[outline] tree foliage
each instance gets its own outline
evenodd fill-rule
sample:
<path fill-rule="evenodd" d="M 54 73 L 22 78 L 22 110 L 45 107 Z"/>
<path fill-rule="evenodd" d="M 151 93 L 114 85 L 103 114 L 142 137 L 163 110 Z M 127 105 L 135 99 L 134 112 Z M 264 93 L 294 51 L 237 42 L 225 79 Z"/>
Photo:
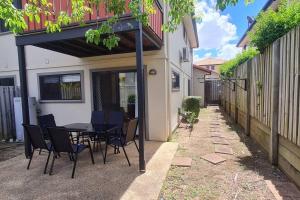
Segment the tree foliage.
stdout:
<path fill-rule="evenodd" d="M 261 53 L 265 48 L 271 44 L 277 39 L 284 35 L 292 29 L 300 24 L 300 0 L 289 0 L 291 1 L 284 0 L 279 7 L 278 12 L 271 9 L 268 10 L 259 14 L 256 20 L 256 24 L 254 25 L 253 30 L 249 33 L 250 41 L 251 45 L 257 47 Z"/>
<path fill-rule="evenodd" d="M 221 75 L 224 77 L 230 77 L 233 75 L 233 71 L 240 65 L 245 62 L 251 59 L 256 56 L 260 52 L 255 48 L 250 48 L 246 50 L 239 54 L 234 58 L 226 62 L 222 65 L 221 66 L 220 71 L 221 69 Z"/>
<path fill-rule="evenodd" d="M 84 17 L 88 14 L 92 13 L 94 11 L 90 7 L 96 7 L 96 10 L 99 11 L 99 4 L 104 3 L 108 12 L 113 14 L 113 16 L 103 23 L 99 23 L 96 29 L 91 29 L 86 32 L 86 41 L 90 43 L 94 43 L 98 45 L 102 43 L 107 48 L 111 49 L 117 46 L 120 39 L 113 31 L 112 26 L 118 22 L 119 18 L 126 10 L 126 0 L 70 0 L 70 4 L 72 13 L 62 11 L 56 15 L 54 22 L 46 19 L 44 23 L 47 33 L 59 32 L 62 31 L 62 27 L 74 23 L 78 23 L 84 26 Z M 22 33 L 28 27 L 24 18 L 26 15 L 30 21 L 34 21 L 40 23 L 40 18 L 41 14 L 48 16 L 52 16 L 55 12 L 53 8 L 52 1 L 46 0 L 29 0 L 22 9 L 16 8 L 13 3 L 13 0 L 0 0 L 0 19 L 5 20 L 5 26 L 11 31 L 16 34 Z M 163 31 L 174 32 L 184 16 L 193 14 L 194 10 L 194 0 L 163 0 L 163 3 L 169 4 L 168 20 L 163 25 Z M 128 8 L 135 19 L 143 23 L 143 25 L 148 25 L 148 19 L 150 15 L 155 14 L 154 4 L 154 0 L 131 0 L 128 6 Z M 238 0 L 218 0 L 217 4 L 217 8 L 222 9 L 229 5 L 235 5 Z M 245 0 L 246 2 L 250 2 L 252 0 Z M 143 8 L 143 12 L 141 12 L 141 7 Z"/>

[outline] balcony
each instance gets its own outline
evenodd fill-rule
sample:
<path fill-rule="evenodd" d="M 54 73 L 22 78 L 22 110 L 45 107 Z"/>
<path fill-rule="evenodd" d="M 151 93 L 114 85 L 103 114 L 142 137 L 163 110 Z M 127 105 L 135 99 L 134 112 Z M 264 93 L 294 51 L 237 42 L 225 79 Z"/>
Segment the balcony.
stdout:
<path fill-rule="evenodd" d="M 45 23 L 46 20 L 55 21 L 60 12 L 64 11 L 70 14 L 72 13 L 71 6 L 71 0 L 52 0 L 53 11 L 51 16 L 40 15 L 40 22 L 30 22 L 28 18 L 25 18 L 29 28 L 22 34 L 16 37 L 16 45 L 31 45 L 78 57 L 85 57 L 135 52 L 135 31 L 138 27 L 138 23 L 131 15 L 129 9 L 126 9 L 126 11 L 118 23 L 114 25 L 113 30 L 120 37 L 119 46 L 109 51 L 104 45 L 87 44 L 85 40 L 85 32 L 91 28 L 96 28 L 98 23 L 101 23 L 113 15 L 108 13 L 104 3 L 100 3 L 98 12 L 95 7 L 91 7 L 93 12 L 85 16 L 85 25 L 73 24 L 63 27 L 61 32 L 46 34 Z M 142 31 L 143 35 L 142 39 L 144 51 L 157 50 L 161 48 L 163 41 L 162 25 L 163 21 L 163 15 L 162 8 L 158 1 L 155 1 L 154 7 L 157 12 L 149 17 L 149 26 L 144 26 Z M 22 0 L 23 7 L 27 2 L 27 0 Z M 128 6 L 130 0 L 126 0 L 126 6 Z"/>

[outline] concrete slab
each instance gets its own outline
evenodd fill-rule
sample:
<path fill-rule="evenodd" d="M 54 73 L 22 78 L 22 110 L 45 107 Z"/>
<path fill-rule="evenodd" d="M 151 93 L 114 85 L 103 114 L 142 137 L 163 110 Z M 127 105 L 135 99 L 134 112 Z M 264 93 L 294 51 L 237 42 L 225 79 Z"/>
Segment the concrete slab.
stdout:
<path fill-rule="evenodd" d="M 233 155 L 233 151 L 232 148 L 228 147 L 229 146 L 220 145 L 216 145 L 215 148 L 215 153 L 226 154 Z"/>
<path fill-rule="evenodd" d="M 230 143 L 226 140 L 224 138 L 214 137 L 212 139 L 212 143 L 215 144 L 229 145 Z"/>
<path fill-rule="evenodd" d="M 178 147 L 178 143 L 167 142 L 163 144 L 161 148 L 159 149 L 151 160 L 147 165 L 147 171 L 143 174 L 135 179 L 129 187 L 121 198 L 123 200 L 130 200 L 134 199 L 139 200 L 143 200 L 147 199 L 152 200 L 157 200 L 159 196 L 161 188 L 166 177 L 171 164 Z"/>
<path fill-rule="evenodd" d="M 213 164 L 218 164 L 223 162 L 227 160 L 223 158 L 222 157 L 215 153 L 211 153 L 213 154 L 209 154 L 202 156 L 201 157 L 201 158 Z"/>
<path fill-rule="evenodd" d="M 188 157 L 181 157 L 177 156 L 179 157 L 174 157 L 172 163 L 173 166 L 186 167 L 191 167 L 192 163 L 192 158 Z"/>
<path fill-rule="evenodd" d="M 47 157 L 46 153 L 39 154 L 35 153 L 30 169 L 26 170 L 28 160 L 22 155 L 0 163 L 0 199 L 18 199 L 27 200 L 38 199 L 42 200 L 53 199 L 61 200 L 84 199 L 105 199 L 109 200 L 118 199 L 157 199 L 159 195 L 162 185 L 177 149 L 178 143 L 145 142 L 145 149 L 146 173 L 140 173 L 138 164 L 139 156 L 133 143 L 125 147 L 131 163 L 130 168 L 122 151 L 118 154 L 113 154 L 113 148 L 109 148 L 107 158 L 107 162 L 104 166 L 101 152 L 94 152 L 95 164 L 92 164 L 87 150 L 83 151 L 79 156 L 74 179 L 71 178 L 73 164 L 65 154 L 61 154 L 61 157 L 55 161 L 53 175 L 43 174 L 44 167 Z"/>

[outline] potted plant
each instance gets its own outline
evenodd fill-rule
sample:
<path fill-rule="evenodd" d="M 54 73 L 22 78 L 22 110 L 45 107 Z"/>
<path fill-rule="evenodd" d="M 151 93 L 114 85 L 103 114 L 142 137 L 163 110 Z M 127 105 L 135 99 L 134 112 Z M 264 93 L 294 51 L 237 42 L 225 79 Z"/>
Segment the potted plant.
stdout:
<path fill-rule="evenodd" d="M 135 107 L 136 97 L 133 93 L 132 95 L 129 95 L 127 101 L 127 105 L 128 117 L 132 119 L 133 118 L 135 118 Z"/>

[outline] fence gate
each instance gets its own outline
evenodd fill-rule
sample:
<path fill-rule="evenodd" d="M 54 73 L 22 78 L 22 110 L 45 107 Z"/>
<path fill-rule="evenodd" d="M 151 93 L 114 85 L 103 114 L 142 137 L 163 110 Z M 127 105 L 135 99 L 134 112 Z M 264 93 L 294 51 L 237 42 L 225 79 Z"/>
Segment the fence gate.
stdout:
<path fill-rule="evenodd" d="M 205 80 L 205 104 L 219 104 L 220 102 L 220 98 L 221 84 L 221 80 Z"/>
<path fill-rule="evenodd" d="M 3 140 L 15 139 L 16 137 L 15 119 L 14 112 L 14 103 L 13 98 L 15 97 L 19 97 L 20 95 L 20 91 L 19 87 L 9 86 L 0 86 L 0 141 Z"/>

